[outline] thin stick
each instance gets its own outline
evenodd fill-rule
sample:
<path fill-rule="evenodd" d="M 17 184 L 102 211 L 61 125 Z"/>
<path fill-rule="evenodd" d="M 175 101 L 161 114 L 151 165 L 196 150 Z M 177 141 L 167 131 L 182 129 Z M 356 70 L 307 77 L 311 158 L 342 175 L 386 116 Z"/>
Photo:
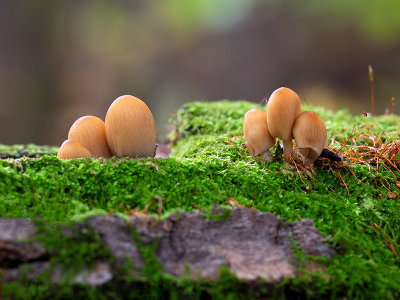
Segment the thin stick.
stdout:
<path fill-rule="evenodd" d="M 372 226 L 378 229 L 383 233 L 387 240 L 387 243 L 386 243 L 389 247 L 395 256 L 396 258 L 398 255 L 392 243 L 390 238 L 386 232 L 378 225 L 375 223 L 373 223 Z M 395 244 L 397 245 L 396 242 Z"/>
<path fill-rule="evenodd" d="M 368 253 L 364 248 L 363 250 L 364 254 L 365 252 L 369 258 L 374 262 L 375 262 L 375 261 L 371 255 L 372 254 Z"/>
<path fill-rule="evenodd" d="M 343 179 L 341 175 L 341 174 L 340 170 L 338 170 L 338 174 L 340 179 L 344 185 L 347 191 L 347 192 L 349 196 L 350 194 L 348 187 L 346 183 Z"/>
<path fill-rule="evenodd" d="M 355 137 L 352 136 L 353 132 L 356 130 L 356 126 L 364 119 L 361 119 L 357 121 L 354 125 L 350 134 L 350 137 L 344 142 L 342 146 L 336 153 L 339 154 L 346 145 L 349 140 Z"/>
<path fill-rule="evenodd" d="M 375 115 L 375 104 L 374 81 L 374 76 L 373 69 L 371 65 L 368 66 L 369 74 L 370 87 L 371 101 L 371 114 L 372 116 Z"/>
<path fill-rule="evenodd" d="M 391 100 L 391 107 L 392 113 L 396 115 L 397 114 L 396 109 L 395 101 L 395 97 L 392 97 Z"/>
<path fill-rule="evenodd" d="M 153 197 L 158 198 L 158 209 L 157 211 L 158 215 L 158 219 L 160 219 L 162 214 L 162 198 L 159 196 L 157 195 Z"/>
<path fill-rule="evenodd" d="M 350 171 L 353 176 L 355 177 L 358 182 L 358 184 L 361 184 L 362 181 L 359 179 L 357 177 L 353 171 L 350 165 L 347 165 L 347 167 Z"/>
<path fill-rule="evenodd" d="M 300 165 L 299 167 L 294 160 L 290 154 L 290 159 L 293 163 L 295 166 L 299 176 L 307 191 L 311 190 L 310 189 L 306 184 L 303 179 L 299 170 Z"/>

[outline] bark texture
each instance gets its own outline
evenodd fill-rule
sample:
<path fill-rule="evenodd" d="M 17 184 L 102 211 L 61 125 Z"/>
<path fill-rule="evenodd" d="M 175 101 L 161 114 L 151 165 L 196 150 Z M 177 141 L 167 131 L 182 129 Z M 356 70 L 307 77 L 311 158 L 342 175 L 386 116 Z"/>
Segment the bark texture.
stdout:
<path fill-rule="evenodd" d="M 297 243 L 301 250 L 310 255 L 317 256 L 330 256 L 335 252 L 329 244 L 324 243 L 324 237 L 319 233 L 312 220 L 306 219 L 285 225 L 283 220 L 268 212 L 259 212 L 245 208 L 236 208 L 229 211 L 215 209 L 208 213 L 200 211 L 183 212 L 158 221 L 142 214 L 131 216 L 128 222 L 116 216 L 92 216 L 79 227 L 92 230 L 100 236 L 104 244 L 115 257 L 115 266 L 98 262 L 92 270 L 85 269 L 78 273 L 74 279 L 75 283 L 86 283 L 93 286 L 106 283 L 113 278 L 113 267 L 124 265 L 129 260 L 135 265 L 135 269 L 141 269 L 145 264 L 137 243 L 139 238 L 141 246 L 157 244 L 155 253 L 165 272 L 179 277 L 188 272 L 194 277 L 201 276 L 202 278 L 214 280 L 218 278 L 219 270 L 222 266 L 228 267 L 238 278 L 251 282 L 260 278 L 272 284 L 296 275 L 298 265 L 293 257 L 293 243 Z M 35 225 L 27 219 L 0 219 L 0 268 L 3 268 L 3 279 L 7 282 L 18 279 L 20 263 L 31 263 L 33 272 L 41 272 L 48 267 L 49 254 L 38 242 L 22 242 L 35 234 Z M 54 268 L 53 279 L 57 282 L 61 280 L 60 270 Z"/>

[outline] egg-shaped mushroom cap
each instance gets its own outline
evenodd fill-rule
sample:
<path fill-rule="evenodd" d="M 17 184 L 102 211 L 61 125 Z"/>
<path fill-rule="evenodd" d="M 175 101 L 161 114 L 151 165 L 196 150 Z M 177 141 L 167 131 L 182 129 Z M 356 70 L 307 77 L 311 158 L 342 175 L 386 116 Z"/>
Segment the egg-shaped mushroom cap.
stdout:
<path fill-rule="evenodd" d="M 275 139 L 270 134 L 268 130 L 267 121 L 267 117 L 265 112 L 259 109 L 253 109 L 245 113 L 243 126 L 244 130 L 244 135 L 246 142 L 246 146 L 250 154 L 254 157 L 260 155 L 275 145 Z"/>
<path fill-rule="evenodd" d="M 285 87 L 281 87 L 273 92 L 268 101 L 266 109 L 267 116 L 268 122 L 268 127 L 270 134 L 274 137 L 279 139 L 283 141 L 287 141 L 292 139 L 292 129 L 294 121 L 301 112 L 301 108 L 300 99 L 298 95 L 294 91 L 290 89 Z"/>
<path fill-rule="evenodd" d="M 87 158 L 92 157 L 92 155 L 89 150 L 84 147 L 83 145 L 78 142 L 74 140 L 69 139 L 65 141 L 64 141 L 61 146 L 57 154 L 57 157 L 61 159 L 68 159 L 83 158 Z"/>
<path fill-rule="evenodd" d="M 105 123 L 106 136 L 108 144 L 112 154 L 119 157 L 153 157 L 155 153 L 156 143 L 156 132 L 154 119 L 150 110 L 142 100 L 130 95 L 126 95 L 118 98 L 112 103 L 106 114 Z"/>
<path fill-rule="evenodd" d="M 102 157 L 107 158 L 111 157 L 111 153 L 108 146 L 105 133 L 105 125 L 103 121 L 99 118 L 94 116 L 83 116 L 75 121 L 71 127 L 68 134 L 68 139 L 73 139 L 81 144 L 91 152 L 94 157 Z"/>
<path fill-rule="evenodd" d="M 312 153 L 310 155 L 316 159 L 321 153 L 327 142 L 327 131 L 325 125 L 323 121 L 318 115 L 318 114 L 312 111 L 305 111 L 300 114 L 296 119 L 293 128 L 293 135 L 296 142 L 297 147 L 301 149 L 310 148 Z"/>

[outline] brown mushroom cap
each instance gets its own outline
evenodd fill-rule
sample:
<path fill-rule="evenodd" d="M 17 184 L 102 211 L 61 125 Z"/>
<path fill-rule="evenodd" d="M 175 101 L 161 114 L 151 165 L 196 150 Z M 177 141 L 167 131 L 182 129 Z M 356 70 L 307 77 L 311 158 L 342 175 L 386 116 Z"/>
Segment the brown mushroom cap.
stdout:
<path fill-rule="evenodd" d="M 264 111 L 257 109 L 253 109 L 245 113 L 243 126 L 244 130 L 244 135 L 246 142 L 246 146 L 250 153 L 253 157 L 261 155 L 265 160 L 271 160 L 269 149 L 275 145 L 275 138 L 272 137 L 268 130 L 266 113 Z"/>
<path fill-rule="evenodd" d="M 102 157 L 107 158 L 111 157 L 111 153 L 108 146 L 105 133 L 105 125 L 103 121 L 99 118 L 94 116 L 84 116 L 75 121 L 71 127 L 68 134 L 68 139 L 72 139 L 78 142 L 90 151 L 94 157 Z"/>
<path fill-rule="evenodd" d="M 112 154 L 119 157 L 153 157 L 155 153 L 156 143 L 156 132 L 154 119 L 152 113 L 144 102 L 134 96 L 126 95 L 118 98 L 113 102 L 107 112 L 105 120 L 105 128 L 107 141 Z"/>
<path fill-rule="evenodd" d="M 295 92 L 290 89 L 285 87 L 281 87 L 273 92 L 268 101 L 266 111 L 268 122 L 268 128 L 271 135 L 275 138 L 277 138 L 283 141 L 284 150 L 284 154 L 290 154 L 293 150 L 292 137 L 292 129 L 294 121 L 301 112 L 300 98 Z"/>
<path fill-rule="evenodd" d="M 300 150 L 300 152 L 305 158 L 309 163 L 313 163 L 319 156 L 326 145 L 327 141 L 327 131 L 325 125 L 323 121 L 318 115 L 318 114 L 312 111 L 305 111 L 298 116 L 295 121 L 293 128 L 293 135 L 297 146 Z"/>
<path fill-rule="evenodd" d="M 58 152 L 57 157 L 61 159 L 66 159 L 85 158 L 92 157 L 92 155 L 89 150 L 84 147 L 83 145 L 78 142 L 74 140 L 69 139 L 65 141 L 64 141 L 60 148 Z"/>

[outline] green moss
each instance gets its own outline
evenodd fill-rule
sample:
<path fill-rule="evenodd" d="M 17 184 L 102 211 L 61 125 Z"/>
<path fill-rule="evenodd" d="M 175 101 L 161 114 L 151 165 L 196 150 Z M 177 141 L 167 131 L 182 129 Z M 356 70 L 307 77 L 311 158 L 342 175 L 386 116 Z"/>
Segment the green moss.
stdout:
<path fill-rule="evenodd" d="M 169 159 L 84 159 L 61 161 L 54 156 L 54 151 L 38 159 L 0 160 L 0 217 L 31 217 L 53 222 L 76 220 L 96 212 L 126 214 L 136 207 L 143 209 L 154 197 L 162 199 L 163 217 L 174 211 L 189 210 L 200 207 L 207 212 L 213 204 L 226 205 L 230 199 L 265 212 L 269 211 L 291 222 L 303 218 L 311 218 L 325 238 L 336 247 L 338 254 L 322 263 L 327 267 L 324 274 L 303 275 L 299 278 L 287 280 L 279 286 L 272 287 L 264 286 L 259 295 L 272 295 L 276 298 L 303 295 L 312 298 L 391 298 L 400 296 L 400 249 L 397 245 L 400 240 L 400 200 L 387 197 L 388 191 L 400 193 L 397 183 L 398 171 L 392 168 L 388 169 L 382 165 L 371 169 L 364 165 L 350 163 L 354 176 L 348 167 L 343 167 L 340 172 L 329 168 L 315 168 L 314 174 L 301 173 L 301 179 L 296 169 L 279 159 L 272 163 L 263 163 L 258 159 L 252 158 L 243 146 L 242 128 L 243 116 L 247 110 L 259 107 L 254 103 L 221 101 L 209 103 L 189 103 L 179 110 L 175 122 L 176 130 L 173 136 L 178 139 Z M 303 110 L 314 110 L 325 120 L 329 137 L 334 139 L 333 146 L 337 151 L 347 139 L 354 137 L 347 144 L 371 145 L 375 142 L 390 142 L 397 141 L 400 129 L 398 117 L 391 115 L 374 117 L 352 116 L 346 111 L 333 112 L 303 104 Z M 218 287 L 213 283 L 189 280 L 175 281 L 166 276 L 152 286 L 157 292 L 178 297 L 205 296 Z M 241 283 L 235 282 L 241 291 L 235 290 L 233 295 L 246 295 L 245 289 Z M 132 279 L 122 276 L 127 282 L 115 279 L 113 283 L 128 286 Z M 142 293 L 149 292 L 149 285 L 134 282 L 135 287 L 141 286 Z M 159 205 L 153 204 L 148 208 L 151 213 L 156 213 Z M 233 283 L 225 278 L 231 289 Z M 111 290 L 107 295 L 118 292 Z"/>
<path fill-rule="evenodd" d="M 139 251 L 144 262 L 144 268 L 140 271 L 142 276 L 151 281 L 159 281 L 160 277 L 164 272 L 162 265 L 159 261 L 156 255 L 156 250 L 158 246 L 158 240 L 154 243 L 149 245 L 145 245 L 142 240 L 140 235 L 134 228 L 130 227 L 130 231 L 137 247 Z"/>
<path fill-rule="evenodd" d="M 243 117 L 246 111 L 247 111 L 258 106 L 246 101 L 236 101 L 222 100 L 224 101 L 212 102 L 194 102 L 186 104 L 178 110 L 176 119 L 173 121 L 177 127 L 177 133 L 185 137 L 192 135 L 203 134 L 212 134 L 225 133 L 233 131 L 241 131 L 242 129 Z"/>
<path fill-rule="evenodd" d="M 4 299 L 97 299 L 99 291 L 85 285 L 84 292 L 75 292 L 83 289 L 73 282 L 76 275 L 79 271 L 92 269 L 96 262 L 100 261 L 112 264 L 114 259 L 111 253 L 105 246 L 98 235 L 84 224 L 59 224 L 36 221 L 37 231 L 34 237 L 28 239 L 31 241 L 38 241 L 43 245 L 50 257 L 50 263 L 49 268 L 42 273 L 31 277 L 31 270 L 29 265 L 20 266 L 21 278 L 17 281 L 6 284 L 4 284 L 0 292 Z M 55 268 L 61 268 L 61 282 L 55 283 L 53 279 Z"/>
<path fill-rule="evenodd" d="M 58 150 L 58 147 L 48 146 L 40 146 L 33 144 L 28 144 L 24 145 L 22 144 L 12 145 L 8 145 L 0 144 L 0 153 L 6 156 L 15 157 L 15 158 L 23 156 L 26 154 L 40 154 L 38 155 L 47 154 L 57 154 Z"/>
<path fill-rule="evenodd" d="M 36 235 L 32 240 L 39 241 L 43 245 L 51 257 L 50 262 L 52 266 L 61 266 L 64 272 L 69 272 L 73 275 L 80 270 L 93 267 L 96 261 L 111 262 L 112 256 L 102 242 L 101 238 L 92 230 L 83 224 L 74 224 L 72 223 L 68 225 L 62 224 L 50 224 L 42 222 L 37 223 L 38 227 Z"/>

